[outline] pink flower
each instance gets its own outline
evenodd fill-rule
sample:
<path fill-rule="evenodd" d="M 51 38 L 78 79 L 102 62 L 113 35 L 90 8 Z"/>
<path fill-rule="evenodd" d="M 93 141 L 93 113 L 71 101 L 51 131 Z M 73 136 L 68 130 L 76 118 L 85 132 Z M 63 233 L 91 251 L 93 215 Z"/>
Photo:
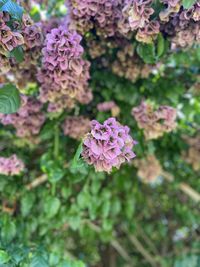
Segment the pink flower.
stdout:
<path fill-rule="evenodd" d="M 83 142 L 83 150 L 82 155 L 85 161 L 89 164 L 94 166 L 96 171 L 102 171 L 111 172 L 113 167 L 120 168 L 121 164 L 126 161 L 129 161 L 136 156 L 132 150 L 132 148 L 136 143 L 129 134 L 130 129 L 126 126 L 122 126 L 119 122 L 117 122 L 115 118 L 110 118 L 101 124 L 95 120 L 91 122 L 91 132 L 86 135 Z"/>
<path fill-rule="evenodd" d="M 7 175 L 7 176 L 11 175 L 11 176 L 15 175 L 19 175 L 24 169 L 25 168 L 24 164 L 21 159 L 18 159 L 18 158 L 15 154 L 10 157 L 6 158 L 4 157 L 0 157 L 0 174 Z"/>

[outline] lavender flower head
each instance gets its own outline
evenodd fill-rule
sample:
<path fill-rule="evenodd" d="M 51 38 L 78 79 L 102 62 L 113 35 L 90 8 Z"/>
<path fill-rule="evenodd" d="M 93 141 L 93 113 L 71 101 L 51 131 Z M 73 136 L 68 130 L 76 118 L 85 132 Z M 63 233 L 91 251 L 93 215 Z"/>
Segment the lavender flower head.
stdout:
<path fill-rule="evenodd" d="M 24 164 L 21 159 L 19 159 L 14 153 L 13 155 L 7 158 L 3 157 L 0 157 L 0 174 L 7 175 L 5 176 L 11 175 L 11 176 L 20 174 L 24 169 L 25 168 Z"/>
<path fill-rule="evenodd" d="M 86 135 L 83 142 L 83 150 L 82 155 L 85 161 L 90 165 L 94 165 L 96 171 L 105 171 L 109 173 L 111 172 L 113 167 L 118 168 L 118 170 L 123 162 L 129 161 L 136 156 L 132 149 L 136 143 L 129 134 L 130 129 L 126 126 L 122 126 L 119 122 L 117 122 L 115 118 L 110 118 L 102 124 L 95 120 L 91 121 L 91 132 Z"/>

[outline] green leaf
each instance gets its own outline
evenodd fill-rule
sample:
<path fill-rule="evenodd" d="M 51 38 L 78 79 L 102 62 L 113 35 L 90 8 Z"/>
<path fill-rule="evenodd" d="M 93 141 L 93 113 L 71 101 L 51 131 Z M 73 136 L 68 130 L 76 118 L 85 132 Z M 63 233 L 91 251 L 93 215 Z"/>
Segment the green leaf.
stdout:
<path fill-rule="evenodd" d="M 10 257 L 6 251 L 2 250 L 0 250 L 0 264 L 6 264 L 10 259 Z"/>
<path fill-rule="evenodd" d="M 20 106 L 20 97 L 18 89 L 13 85 L 11 84 L 7 84 L 0 88 L 0 113 L 7 114 L 15 113 L 19 108 Z"/>
<path fill-rule="evenodd" d="M 28 215 L 33 205 L 35 200 L 35 196 L 34 194 L 29 192 L 30 193 L 28 193 L 22 197 L 21 202 L 21 210 L 22 214 L 24 217 Z"/>
<path fill-rule="evenodd" d="M 24 58 L 24 54 L 23 49 L 21 46 L 19 46 L 15 48 L 10 52 L 10 56 L 15 58 L 18 63 L 19 63 L 23 62 Z"/>
<path fill-rule="evenodd" d="M 196 255 L 187 255 L 185 256 L 181 259 L 177 259 L 175 262 L 174 267 L 199 267 L 200 257 L 200 256 Z"/>
<path fill-rule="evenodd" d="M 11 0 L 0 0 L 0 11 L 8 12 L 13 19 L 20 20 L 22 19 L 23 12 L 23 8 L 15 2 L 14 2 Z"/>
<path fill-rule="evenodd" d="M 137 54 L 142 58 L 145 63 L 152 64 L 156 62 L 155 48 L 154 44 L 146 44 L 140 43 L 137 47 Z"/>
<path fill-rule="evenodd" d="M 8 243 L 15 237 L 16 233 L 16 227 L 14 222 L 10 221 L 10 218 L 9 220 L 5 220 L 5 222 L 2 227 L 1 230 L 1 237 L 4 242 Z"/>
<path fill-rule="evenodd" d="M 39 253 L 34 253 L 32 257 L 31 264 L 30 262 L 30 267 L 49 267 L 49 265 L 46 259 L 43 254 Z"/>
<path fill-rule="evenodd" d="M 48 218 L 50 218 L 54 217 L 57 213 L 59 209 L 61 204 L 59 199 L 58 198 L 49 196 L 49 197 L 45 199 L 44 208 L 45 213 L 46 213 Z"/>
<path fill-rule="evenodd" d="M 190 8 L 195 4 L 196 0 L 182 0 L 183 7 L 186 9 L 189 9 Z"/>
<path fill-rule="evenodd" d="M 83 160 L 80 159 L 81 154 L 83 150 L 83 143 L 82 141 L 79 145 L 74 157 L 72 161 L 72 166 L 70 167 L 75 168 L 82 168 L 80 167 L 84 166 L 84 164 Z"/>
<path fill-rule="evenodd" d="M 161 33 L 158 35 L 157 44 L 157 56 L 160 57 L 163 55 L 165 48 L 165 41 Z"/>

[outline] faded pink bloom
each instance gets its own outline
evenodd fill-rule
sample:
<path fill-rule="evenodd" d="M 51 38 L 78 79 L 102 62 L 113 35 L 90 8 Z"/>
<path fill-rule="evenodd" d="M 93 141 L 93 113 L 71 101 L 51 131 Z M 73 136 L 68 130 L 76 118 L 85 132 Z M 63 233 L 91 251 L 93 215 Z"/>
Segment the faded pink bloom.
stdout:
<path fill-rule="evenodd" d="M 83 48 L 80 44 L 81 36 L 74 31 L 69 30 L 63 26 L 61 26 L 52 30 L 51 33 L 47 34 L 46 39 L 45 46 L 42 51 L 43 56 L 42 63 L 42 67 L 38 74 L 38 79 L 41 84 L 40 97 L 41 102 L 49 102 L 55 104 L 63 101 L 60 99 L 67 97 L 78 100 L 86 94 L 87 100 L 82 100 L 88 103 L 90 99 L 88 86 L 89 72 L 90 63 L 87 61 L 82 59 L 83 52 Z"/>
<path fill-rule="evenodd" d="M 152 183 L 156 182 L 157 178 L 162 175 L 162 173 L 163 171 L 159 161 L 158 160 L 155 156 L 156 155 L 149 155 L 145 158 L 139 159 L 134 160 L 134 166 L 137 167 L 138 171 L 137 172 L 138 177 L 140 178 L 143 183 Z"/>
<path fill-rule="evenodd" d="M 64 122 L 62 127 L 65 135 L 69 136 L 72 138 L 79 140 L 84 137 L 84 136 L 90 129 L 90 121 L 89 119 L 82 116 L 69 116 Z"/>
<path fill-rule="evenodd" d="M 19 159 L 14 153 L 13 155 L 7 158 L 3 157 L 0 157 L 0 174 L 2 174 L 8 176 L 18 175 L 23 171 L 25 167 L 24 164 L 21 159 Z"/>
<path fill-rule="evenodd" d="M 82 155 L 85 161 L 90 165 L 94 165 L 96 171 L 102 171 L 111 172 L 113 167 L 120 168 L 121 164 L 134 158 L 135 156 L 134 152 L 131 150 L 136 143 L 129 134 L 130 129 L 126 126 L 122 126 L 119 122 L 117 122 L 115 118 L 110 118 L 101 124 L 95 120 L 91 122 L 91 132 L 86 135 L 83 141 L 83 150 Z"/>
<path fill-rule="evenodd" d="M 147 140 L 152 139 L 157 139 L 157 138 L 162 136 L 166 132 L 170 132 L 176 128 L 176 109 L 173 108 L 168 106 L 161 106 L 156 110 L 154 111 L 153 107 L 154 106 L 149 103 L 142 102 L 139 106 L 132 109 L 132 114 L 137 122 L 139 127 L 140 128 L 144 130 L 144 135 Z"/>
<path fill-rule="evenodd" d="M 43 112 L 42 111 L 42 103 L 37 100 L 30 97 L 25 96 L 21 96 L 22 103 L 20 108 L 17 113 L 5 115 L 6 114 L 0 114 L 0 122 L 4 125 L 13 125 L 13 126 L 16 130 L 16 134 L 19 138 L 20 137 L 28 138 L 38 134 L 45 120 L 45 116 Z"/>

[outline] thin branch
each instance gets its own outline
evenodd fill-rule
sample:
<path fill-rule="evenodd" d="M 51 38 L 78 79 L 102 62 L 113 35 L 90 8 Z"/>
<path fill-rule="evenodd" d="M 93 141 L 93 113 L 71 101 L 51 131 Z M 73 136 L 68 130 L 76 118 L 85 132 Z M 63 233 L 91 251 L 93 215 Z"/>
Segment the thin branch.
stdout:
<path fill-rule="evenodd" d="M 113 238 L 111 241 L 111 244 L 114 249 L 119 253 L 124 260 L 130 263 L 132 262 L 131 258 L 126 251 L 120 244 L 117 240 L 117 239 Z M 93 223 L 89 221 L 85 221 L 90 228 L 98 233 L 102 232 L 101 231 L 101 228 L 96 225 Z"/>
<path fill-rule="evenodd" d="M 134 235 L 129 235 L 128 233 L 128 237 L 131 242 L 136 248 L 143 256 L 146 260 L 146 261 L 150 263 L 152 267 L 158 267 L 156 260 L 154 260 L 154 256 L 153 256 L 145 249 L 141 243 Z"/>
<path fill-rule="evenodd" d="M 42 175 L 38 177 L 30 183 L 25 186 L 27 190 L 31 190 L 37 187 L 41 184 L 47 181 L 48 179 L 47 175 L 45 174 Z"/>
<path fill-rule="evenodd" d="M 178 186 L 179 190 L 180 190 L 186 194 L 196 202 L 200 202 L 200 194 L 195 190 L 187 184 L 182 182 Z M 170 174 L 166 172 L 162 172 L 163 176 L 166 180 L 170 182 L 174 181 L 174 177 Z"/>

